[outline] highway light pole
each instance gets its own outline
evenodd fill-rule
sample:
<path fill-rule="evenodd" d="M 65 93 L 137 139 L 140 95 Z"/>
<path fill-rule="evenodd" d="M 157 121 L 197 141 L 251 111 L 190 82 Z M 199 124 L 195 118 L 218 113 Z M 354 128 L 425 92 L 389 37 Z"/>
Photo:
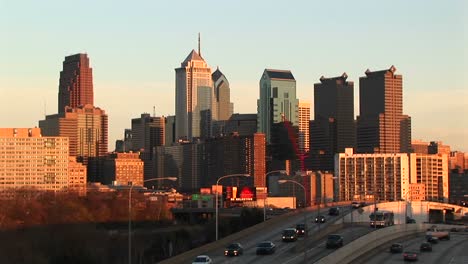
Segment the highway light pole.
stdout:
<path fill-rule="evenodd" d="M 228 174 L 230 175 L 225 175 L 219 178 L 216 183 L 216 200 L 215 205 L 216 211 L 215 209 L 216 227 L 216 242 L 218 239 L 218 189 L 219 181 L 226 178 L 233 177 L 250 177 L 250 175 L 248 174 Z M 221 192 L 222 194 L 222 189 Z"/>
<path fill-rule="evenodd" d="M 305 232 L 304 237 L 304 253 L 303 251 L 304 257 L 304 263 L 307 263 L 307 251 L 306 242 L 308 230 L 307 229 L 307 220 L 306 201 L 306 188 L 300 183 L 296 181 L 283 179 L 278 181 L 279 184 L 283 184 L 289 182 L 298 185 L 303 189 L 304 193 L 304 228 Z"/>
<path fill-rule="evenodd" d="M 134 185 L 131 185 L 129 190 L 128 203 L 129 216 L 128 217 L 128 263 L 131 264 L 131 242 L 132 244 L 131 234 L 132 230 L 131 229 L 131 211 L 132 209 L 131 204 L 131 200 L 132 192 Z M 177 177 L 162 177 L 160 178 L 153 178 L 142 181 L 144 182 L 166 180 L 176 181 L 177 179 Z"/>
<path fill-rule="evenodd" d="M 284 170 L 273 170 L 275 171 L 271 171 L 265 174 L 265 178 L 267 189 L 267 193 L 265 194 L 264 201 L 264 221 L 266 221 L 266 202 L 268 195 L 268 177 L 270 174 L 277 173 L 282 174 L 286 174 L 288 173 Z"/>

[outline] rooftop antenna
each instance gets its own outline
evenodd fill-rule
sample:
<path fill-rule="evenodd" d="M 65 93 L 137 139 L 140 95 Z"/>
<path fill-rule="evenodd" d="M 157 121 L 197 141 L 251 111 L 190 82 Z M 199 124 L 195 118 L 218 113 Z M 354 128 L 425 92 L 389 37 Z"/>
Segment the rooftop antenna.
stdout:
<path fill-rule="evenodd" d="M 46 117 L 46 100 L 44 100 L 44 117 Z"/>
<path fill-rule="evenodd" d="M 155 106 L 153 106 L 153 117 L 155 117 Z"/>
<path fill-rule="evenodd" d="M 201 48 L 200 41 L 201 43 L 200 36 L 200 31 L 198 34 L 198 53 L 201 57 Z"/>

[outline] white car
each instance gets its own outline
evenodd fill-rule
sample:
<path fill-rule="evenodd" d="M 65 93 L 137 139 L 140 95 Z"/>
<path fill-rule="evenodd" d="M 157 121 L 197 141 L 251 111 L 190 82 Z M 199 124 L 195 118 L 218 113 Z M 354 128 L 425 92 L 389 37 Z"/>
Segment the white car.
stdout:
<path fill-rule="evenodd" d="M 196 257 L 192 263 L 193 264 L 212 264 L 213 262 L 211 258 L 209 256 L 205 255 L 200 255 Z"/>

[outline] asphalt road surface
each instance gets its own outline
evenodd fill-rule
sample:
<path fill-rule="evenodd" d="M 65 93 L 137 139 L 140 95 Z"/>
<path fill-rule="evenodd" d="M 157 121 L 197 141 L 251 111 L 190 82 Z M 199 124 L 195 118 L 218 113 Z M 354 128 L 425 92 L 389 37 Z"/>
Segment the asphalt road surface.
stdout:
<path fill-rule="evenodd" d="M 418 253 L 418 263 L 451 264 L 468 264 L 468 232 L 459 232 L 461 233 L 452 232 L 450 241 L 444 240 L 440 241 L 436 244 L 433 244 L 433 252 L 420 252 L 420 244 L 425 241 L 425 235 L 423 234 L 407 240 L 395 241 L 403 244 L 405 250 L 413 251 Z M 404 262 L 402 253 L 390 253 L 389 249 L 391 244 L 389 243 L 386 248 L 378 252 L 366 259 L 364 263 L 377 263 L 381 264 L 402 263 Z"/>
<path fill-rule="evenodd" d="M 282 242 L 281 235 L 282 230 L 289 227 L 295 227 L 296 224 L 303 223 L 303 217 L 300 216 L 279 227 L 267 228 L 263 231 L 245 239 L 231 242 L 240 242 L 243 246 L 244 250 L 244 254 L 240 256 L 230 257 L 224 256 L 224 247 L 215 251 L 205 253 L 212 258 L 214 263 L 266 263 L 270 264 L 281 263 L 288 264 L 303 263 L 304 257 L 303 252 L 305 242 L 306 242 L 307 254 L 307 263 L 312 263 L 331 253 L 335 249 L 326 249 L 325 244 L 326 238 L 314 242 L 314 235 L 321 229 L 325 228 L 324 224 L 319 225 L 314 222 L 317 212 L 313 211 L 308 213 L 308 239 L 304 242 L 304 238 L 300 237 L 296 242 Z M 343 236 L 345 245 L 355 239 L 374 230 L 368 226 L 352 226 L 334 232 Z M 263 241 L 271 241 L 276 244 L 276 252 L 271 255 L 256 255 L 256 245 Z M 320 214 L 325 216 L 328 223 L 338 217 L 336 216 L 328 216 L 326 211 Z M 350 210 L 343 208 L 341 214 L 345 213 Z"/>

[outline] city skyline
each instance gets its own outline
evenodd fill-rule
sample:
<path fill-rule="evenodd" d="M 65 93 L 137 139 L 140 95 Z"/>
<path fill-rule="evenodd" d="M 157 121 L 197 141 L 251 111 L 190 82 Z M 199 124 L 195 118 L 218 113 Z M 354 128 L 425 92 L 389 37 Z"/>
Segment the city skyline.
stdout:
<path fill-rule="evenodd" d="M 428 141 L 439 140 L 457 150 L 468 151 L 467 121 L 463 117 L 468 111 L 466 105 L 468 99 L 466 69 L 466 37 L 463 27 L 467 19 L 463 14 L 465 3 L 453 0 L 452 5 L 433 1 L 408 3 L 396 1 L 385 15 L 374 11 L 378 6 L 371 4 L 353 5 L 349 3 L 333 4 L 323 3 L 317 10 L 333 9 L 335 13 L 328 18 L 318 12 L 309 12 L 307 7 L 319 6 L 304 2 L 282 8 L 268 7 L 272 18 L 257 12 L 263 3 L 225 3 L 223 7 L 234 14 L 241 12 L 248 18 L 267 20 L 252 26 L 231 16 L 224 16 L 210 12 L 211 18 L 201 18 L 188 26 L 170 17 L 175 14 L 193 17 L 190 11 L 208 8 L 208 4 L 190 3 L 178 10 L 170 3 L 152 4 L 147 2 L 145 10 L 129 6 L 117 5 L 109 9 L 103 3 L 77 8 L 77 13 L 86 7 L 87 17 L 84 21 L 65 20 L 67 5 L 56 1 L 56 13 L 46 10 L 49 5 L 27 4 L 28 8 L 22 9 L 21 3 L 0 2 L 0 28 L 7 41 L 0 43 L 0 56 L 7 59 L 0 62 L 0 83 L 3 115 L 0 119 L 1 127 L 33 127 L 48 114 L 54 114 L 57 108 L 57 95 L 59 83 L 59 74 L 64 57 L 86 51 L 93 69 L 95 106 L 105 109 L 109 117 L 109 146 L 112 151 L 115 140 L 123 138 L 123 130 L 131 126 L 130 120 L 144 112 L 151 113 L 155 105 L 157 116 L 174 114 L 175 83 L 173 70 L 186 54 L 197 47 L 197 33 L 202 32 L 201 44 L 204 58 L 211 69 L 219 66 L 230 82 L 231 100 L 234 104 L 234 113 L 256 113 L 256 101 L 259 97 L 258 84 L 264 68 L 291 70 L 297 80 L 297 99 L 313 101 L 313 84 L 319 81 L 320 76 L 337 76 L 345 71 L 358 88 L 360 78 L 368 68 L 372 71 L 387 69 L 393 64 L 403 76 L 403 112 L 412 117 L 412 138 Z M 355 117 L 359 114 L 358 89 L 354 89 Z M 283 10 L 289 22 L 284 24 L 274 19 L 274 15 L 281 15 Z M 99 23 L 98 19 L 103 11 L 109 11 L 108 21 Z M 165 10 L 171 11 L 158 17 L 149 12 Z M 129 106 L 122 108 L 122 101 Z M 76 30 L 67 30 L 74 25 Z M 37 45 L 30 45 L 35 40 Z"/>

